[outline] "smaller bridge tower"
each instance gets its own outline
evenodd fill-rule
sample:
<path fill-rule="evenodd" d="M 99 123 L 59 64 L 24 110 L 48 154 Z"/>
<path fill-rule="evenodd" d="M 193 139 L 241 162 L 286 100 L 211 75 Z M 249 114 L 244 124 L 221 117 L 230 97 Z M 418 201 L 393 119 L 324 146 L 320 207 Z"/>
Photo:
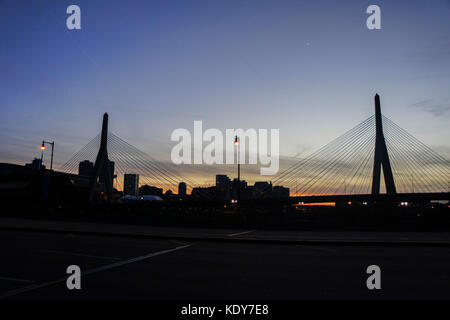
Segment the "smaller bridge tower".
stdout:
<path fill-rule="evenodd" d="M 96 158 L 94 169 L 94 174 L 91 178 L 90 183 L 90 193 L 89 197 L 91 202 L 95 201 L 97 196 L 100 194 L 106 202 L 111 202 L 113 199 L 113 169 L 111 161 L 109 161 L 107 148 L 108 132 L 108 115 L 106 112 L 103 117 L 102 131 L 101 136 L 101 141 L 99 151 Z"/>

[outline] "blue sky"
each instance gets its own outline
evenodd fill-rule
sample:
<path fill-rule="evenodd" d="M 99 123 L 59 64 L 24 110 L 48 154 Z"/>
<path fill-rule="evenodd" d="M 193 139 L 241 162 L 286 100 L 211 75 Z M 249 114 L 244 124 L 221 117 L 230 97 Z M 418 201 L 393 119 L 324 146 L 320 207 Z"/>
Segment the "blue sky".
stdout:
<path fill-rule="evenodd" d="M 275 1 L 271 0 L 227 1 L 188 0 L 178 1 L 74 1 L 44 1 L 0 0 L 0 138 L 2 142 L 0 162 L 24 163 L 39 155 L 38 147 L 42 139 L 56 140 L 55 164 L 62 164 L 98 133 L 103 111 L 110 113 L 110 130 L 127 141 L 162 160 L 169 160 L 171 147 L 170 134 L 176 128 L 193 129 L 193 120 L 203 120 L 204 128 L 280 128 L 280 149 L 282 157 L 305 156 L 373 114 L 373 95 L 379 92 L 384 114 L 445 157 L 450 158 L 450 100 L 449 1 Z M 66 7 L 71 4 L 80 5 L 82 30 L 69 31 L 66 27 Z M 366 9 L 371 3 L 381 6 L 382 30 L 366 29 Z"/>

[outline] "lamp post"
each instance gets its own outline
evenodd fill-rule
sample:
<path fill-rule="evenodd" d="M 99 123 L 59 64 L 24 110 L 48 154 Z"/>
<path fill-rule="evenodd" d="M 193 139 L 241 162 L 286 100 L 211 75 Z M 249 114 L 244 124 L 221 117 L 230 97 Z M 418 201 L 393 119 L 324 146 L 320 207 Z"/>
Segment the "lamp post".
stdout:
<path fill-rule="evenodd" d="M 41 150 L 41 157 L 40 161 L 41 159 L 40 165 L 40 169 L 44 168 L 43 167 L 43 152 L 46 148 L 44 144 L 43 142 L 40 148 Z"/>
<path fill-rule="evenodd" d="M 240 197 L 240 191 L 241 187 L 240 182 L 240 162 L 239 155 L 240 157 L 239 150 L 240 152 L 239 144 L 239 140 L 238 136 L 235 136 L 235 139 L 234 144 L 236 145 L 237 149 L 237 155 L 238 173 L 238 182 L 237 199 L 239 203 Z"/>
<path fill-rule="evenodd" d="M 53 142 L 49 142 L 44 140 L 43 139 L 42 144 L 40 148 L 41 150 L 41 167 L 43 164 L 43 153 L 46 148 L 45 144 L 50 144 L 52 149 L 51 150 L 51 159 L 50 170 L 52 170 L 53 159 L 54 149 L 54 140 Z"/>

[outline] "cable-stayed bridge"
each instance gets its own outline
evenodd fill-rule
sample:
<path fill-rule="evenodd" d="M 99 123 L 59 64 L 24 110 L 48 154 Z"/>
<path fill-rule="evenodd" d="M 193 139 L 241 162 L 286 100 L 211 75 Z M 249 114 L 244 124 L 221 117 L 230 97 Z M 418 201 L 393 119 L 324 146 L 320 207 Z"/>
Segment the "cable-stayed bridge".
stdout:
<path fill-rule="evenodd" d="M 130 144 L 111 132 L 108 132 L 108 151 L 110 160 L 115 162 L 115 170 L 118 175 L 122 176 L 126 173 L 140 173 L 143 184 L 153 185 L 163 187 L 166 189 L 171 189 L 178 185 L 179 182 L 183 181 L 189 184 L 191 187 L 196 185 L 194 181 L 180 174 L 175 166 L 156 160 L 146 153 Z M 60 167 L 60 171 L 74 173 L 78 171 L 79 162 L 86 160 L 95 161 L 100 144 L 101 134 L 99 134 L 76 153 L 64 164 Z M 120 189 L 123 187 L 120 178 L 116 182 Z"/>
<path fill-rule="evenodd" d="M 106 193 L 111 200 L 112 196 L 112 188 L 115 180 L 118 189 L 122 189 L 122 184 L 120 179 L 114 179 L 114 176 L 110 173 L 115 172 L 122 177 L 127 173 L 135 173 L 140 175 L 140 183 L 176 191 L 180 182 L 185 182 L 189 188 L 196 186 L 196 182 L 180 174 L 174 165 L 164 163 L 155 159 L 148 154 L 128 143 L 108 130 L 108 116 L 105 112 L 103 120 L 102 132 L 95 137 L 69 159 L 66 163 L 61 166 L 60 171 L 70 173 L 77 173 L 79 168 L 79 163 L 86 160 L 95 162 L 95 175 L 91 182 L 91 199 L 94 191 L 101 191 Z"/>
<path fill-rule="evenodd" d="M 291 193 L 297 201 L 310 202 L 363 201 L 378 199 L 395 199 L 403 201 L 422 200 L 449 200 L 449 165 L 448 161 L 382 114 L 379 97 L 375 95 L 375 114 L 321 148 L 306 158 L 299 161 L 287 169 L 274 179 L 273 183 L 280 184 L 290 187 Z"/>
<path fill-rule="evenodd" d="M 382 114 L 379 96 L 375 95 L 375 114 L 321 148 L 306 158 L 299 161 L 272 179 L 272 183 L 289 187 L 293 202 L 326 202 L 390 200 L 403 201 L 449 200 L 449 165 L 448 161 Z M 104 192 L 111 200 L 114 178 L 111 172 L 116 172 L 122 176 L 126 173 L 139 173 L 141 183 L 160 187 L 166 189 L 176 190 L 179 182 L 183 181 L 191 188 L 198 186 L 196 182 L 182 175 L 174 165 L 160 162 L 154 159 L 148 154 L 131 145 L 116 135 L 108 131 L 108 115 L 105 113 L 102 132 L 89 142 L 59 169 L 64 172 L 76 173 L 80 162 L 84 160 L 95 161 L 95 174 L 91 181 L 91 200 L 97 191 Z M 116 179 L 117 187 L 121 189 L 120 179 Z"/>

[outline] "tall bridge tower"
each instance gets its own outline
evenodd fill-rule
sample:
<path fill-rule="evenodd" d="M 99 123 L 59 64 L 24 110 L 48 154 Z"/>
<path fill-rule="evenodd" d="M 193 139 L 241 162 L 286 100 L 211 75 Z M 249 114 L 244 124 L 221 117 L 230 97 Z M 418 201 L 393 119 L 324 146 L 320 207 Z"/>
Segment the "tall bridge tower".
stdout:
<path fill-rule="evenodd" d="M 111 161 L 109 161 L 107 148 L 108 132 L 108 114 L 104 113 L 103 120 L 100 147 L 96 159 L 94 169 L 94 174 L 91 178 L 90 185 L 90 193 L 89 197 L 91 202 L 95 200 L 95 196 L 99 191 L 103 196 L 107 203 L 113 201 L 113 170 Z"/>
<path fill-rule="evenodd" d="M 378 195 L 380 192 L 380 185 L 381 165 L 383 168 L 383 172 L 386 189 L 386 193 L 391 195 L 396 194 L 396 189 L 387 149 L 383 132 L 382 118 L 381 111 L 380 102 L 380 98 L 378 94 L 375 94 L 375 115 L 376 131 L 375 146 L 374 163 L 373 170 L 372 191 L 372 195 Z"/>

